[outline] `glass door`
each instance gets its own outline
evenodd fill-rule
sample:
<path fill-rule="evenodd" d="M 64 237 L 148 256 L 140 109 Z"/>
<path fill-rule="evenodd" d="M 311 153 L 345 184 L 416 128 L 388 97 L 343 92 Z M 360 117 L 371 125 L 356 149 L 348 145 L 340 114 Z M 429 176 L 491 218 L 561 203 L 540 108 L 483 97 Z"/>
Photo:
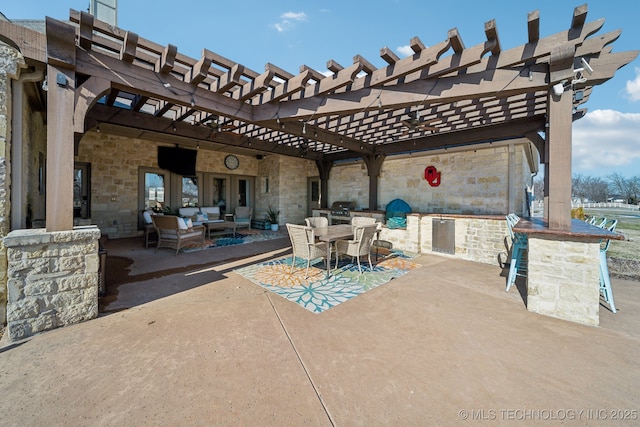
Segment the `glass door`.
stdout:
<path fill-rule="evenodd" d="M 250 194 L 251 196 L 250 187 L 250 180 L 246 179 L 238 179 L 238 202 L 237 206 L 250 206 Z"/>
<path fill-rule="evenodd" d="M 73 187 L 73 217 L 78 218 L 87 219 L 91 217 L 90 208 L 90 163 L 85 163 L 77 162 L 74 164 Z"/>
<path fill-rule="evenodd" d="M 320 208 L 321 204 L 321 193 L 320 188 L 321 182 L 318 177 L 312 177 L 308 178 L 307 201 L 308 199 L 307 209 L 307 216 L 312 216 L 312 211 Z"/>

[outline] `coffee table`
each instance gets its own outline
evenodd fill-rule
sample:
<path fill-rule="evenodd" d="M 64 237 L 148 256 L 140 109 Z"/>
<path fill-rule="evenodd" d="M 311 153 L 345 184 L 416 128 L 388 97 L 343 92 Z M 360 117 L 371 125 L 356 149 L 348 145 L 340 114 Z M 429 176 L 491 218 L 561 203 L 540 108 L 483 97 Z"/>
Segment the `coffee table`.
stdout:
<path fill-rule="evenodd" d="M 208 238 L 211 239 L 211 234 L 212 230 L 219 232 L 215 234 L 227 234 L 222 232 L 226 230 L 232 230 L 233 236 L 235 239 L 236 233 L 236 226 L 235 222 L 231 221 L 221 220 L 208 220 L 206 221 L 193 221 L 193 225 L 202 225 L 206 227 L 207 233 Z"/>

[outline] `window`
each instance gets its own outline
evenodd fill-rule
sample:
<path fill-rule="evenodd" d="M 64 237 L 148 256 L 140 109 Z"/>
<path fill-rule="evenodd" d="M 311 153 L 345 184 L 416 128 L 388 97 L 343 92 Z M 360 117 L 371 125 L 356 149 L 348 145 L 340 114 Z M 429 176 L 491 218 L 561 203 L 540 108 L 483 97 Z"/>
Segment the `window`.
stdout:
<path fill-rule="evenodd" d="M 144 174 L 144 208 L 149 209 L 150 208 L 159 211 L 163 210 L 165 203 L 166 186 L 165 175 L 160 173 L 146 172 Z"/>
<path fill-rule="evenodd" d="M 197 207 L 199 198 L 198 179 L 197 177 L 182 177 L 181 203 L 182 207 Z"/>

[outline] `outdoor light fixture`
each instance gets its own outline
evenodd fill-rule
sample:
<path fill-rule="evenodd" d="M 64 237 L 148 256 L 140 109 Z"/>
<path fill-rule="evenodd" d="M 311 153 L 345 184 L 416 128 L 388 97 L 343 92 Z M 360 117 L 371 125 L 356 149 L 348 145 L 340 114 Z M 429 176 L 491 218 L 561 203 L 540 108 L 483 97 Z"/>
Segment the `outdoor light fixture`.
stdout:
<path fill-rule="evenodd" d="M 583 70 L 588 71 L 586 72 L 590 75 L 592 75 L 594 70 L 593 69 L 587 61 L 583 58 L 581 58 L 581 63 L 583 67 Z M 577 69 L 576 71 L 578 71 Z"/>
<path fill-rule="evenodd" d="M 572 84 L 584 83 L 588 80 L 583 76 L 583 72 L 587 71 L 587 74 L 592 75 L 594 70 L 584 58 L 580 59 L 582 67 L 578 68 L 574 70 L 575 76 L 573 80 L 572 79 Z"/>
<path fill-rule="evenodd" d="M 564 82 L 566 82 L 567 81 L 563 81 L 553 86 L 553 92 L 556 96 L 560 96 L 563 94 L 564 90 Z"/>
<path fill-rule="evenodd" d="M 584 58 L 580 59 L 582 67 L 574 69 L 574 77 L 571 82 L 572 86 L 580 83 L 584 83 L 588 80 L 584 77 L 583 72 L 585 72 L 590 75 L 594 72 L 593 68 L 589 64 Z M 565 89 L 565 84 L 568 83 L 567 80 L 564 80 L 556 84 L 552 87 L 554 95 L 558 96 L 562 95 Z"/>

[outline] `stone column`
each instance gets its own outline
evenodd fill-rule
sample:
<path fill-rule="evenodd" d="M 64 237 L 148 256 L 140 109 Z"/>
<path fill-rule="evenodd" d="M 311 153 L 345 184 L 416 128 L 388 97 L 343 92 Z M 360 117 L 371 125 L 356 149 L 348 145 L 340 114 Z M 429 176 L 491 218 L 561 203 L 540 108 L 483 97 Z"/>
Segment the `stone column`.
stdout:
<path fill-rule="evenodd" d="M 93 226 L 66 231 L 48 232 L 44 229 L 14 230 L 4 238 L 4 244 L 7 248 L 8 274 L 7 334 L 11 341 L 26 338 L 36 333 L 95 318 L 98 314 L 99 246 L 100 230 Z"/>
<path fill-rule="evenodd" d="M 533 312 L 580 323 L 595 326 L 599 325 L 599 259 L 600 241 L 586 241 L 580 238 L 573 238 L 548 235 L 530 235 L 528 239 L 527 309 Z"/>

